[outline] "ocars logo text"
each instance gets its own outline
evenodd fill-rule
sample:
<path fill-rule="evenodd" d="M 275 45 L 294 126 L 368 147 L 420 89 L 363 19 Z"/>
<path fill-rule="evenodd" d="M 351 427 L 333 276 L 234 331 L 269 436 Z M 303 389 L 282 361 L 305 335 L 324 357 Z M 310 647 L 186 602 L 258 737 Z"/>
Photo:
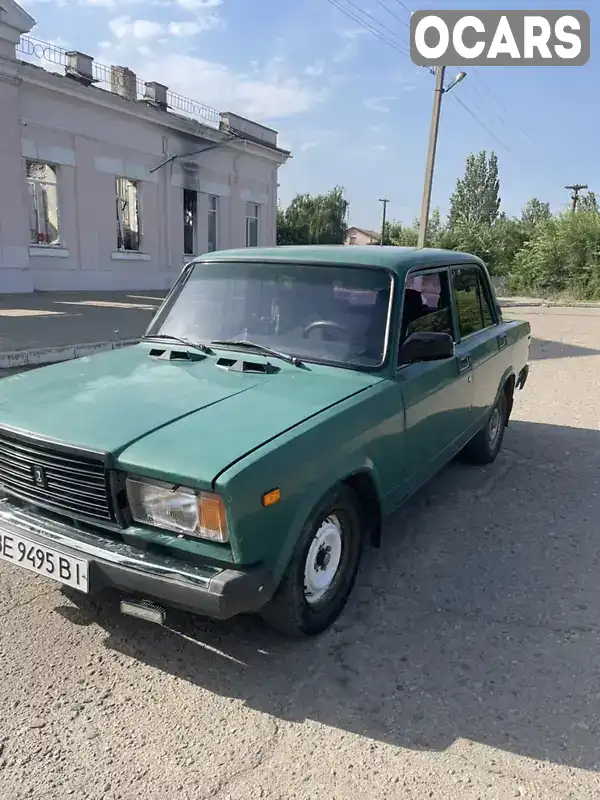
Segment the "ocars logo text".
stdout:
<path fill-rule="evenodd" d="M 412 61 L 419 66 L 461 66 L 466 65 L 531 66 L 582 66 L 590 58 L 590 19 L 585 11 L 504 11 L 490 10 L 469 12 L 455 11 L 418 11 L 412 14 L 410 28 L 410 48 Z"/>

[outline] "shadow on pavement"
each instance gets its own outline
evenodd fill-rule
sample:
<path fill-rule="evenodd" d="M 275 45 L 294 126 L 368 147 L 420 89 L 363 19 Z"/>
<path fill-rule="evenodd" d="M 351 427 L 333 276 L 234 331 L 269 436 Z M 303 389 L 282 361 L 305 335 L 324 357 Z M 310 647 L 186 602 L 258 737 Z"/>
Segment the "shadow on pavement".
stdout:
<path fill-rule="evenodd" d="M 251 707 L 285 720 L 310 720 L 400 747 L 440 751 L 462 738 L 521 755 L 590 770 L 600 770 L 600 550 L 598 537 L 600 432 L 512 421 L 501 457 L 488 469 L 452 464 L 422 490 L 389 522 L 383 550 L 368 552 L 349 606 L 335 628 L 317 639 L 296 642 L 282 639 L 254 619 L 239 619 L 220 624 L 174 613 L 168 630 L 119 616 L 116 605 L 58 609 L 81 624 L 99 623 L 107 632 L 106 646 L 222 696 L 238 698 Z"/>
<path fill-rule="evenodd" d="M 530 352 L 530 360 L 535 361 L 564 358 L 582 357 L 589 356 L 600 355 L 600 349 L 596 349 L 570 344 L 565 342 L 546 340 L 532 337 Z"/>

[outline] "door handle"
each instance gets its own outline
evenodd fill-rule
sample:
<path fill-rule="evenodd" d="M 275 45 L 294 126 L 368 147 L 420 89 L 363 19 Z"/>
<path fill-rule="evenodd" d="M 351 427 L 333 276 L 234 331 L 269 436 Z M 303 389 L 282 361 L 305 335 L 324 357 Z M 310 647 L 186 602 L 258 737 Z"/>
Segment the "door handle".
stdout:
<path fill-rule="evenodd" d="M 465 356 L 467 357 L 462 357 L 458 359 L 458 368 L 459 374 L 463 373 L 469 370 L 471 366 L 471 360 L 469 356 Z"/>
<path fill-rule="evenodd" d="M 503 334 L 498 336 L 498 341 L 499 349 L 502 349 L 507 346 L 508 343 L 506 334 Z"/>

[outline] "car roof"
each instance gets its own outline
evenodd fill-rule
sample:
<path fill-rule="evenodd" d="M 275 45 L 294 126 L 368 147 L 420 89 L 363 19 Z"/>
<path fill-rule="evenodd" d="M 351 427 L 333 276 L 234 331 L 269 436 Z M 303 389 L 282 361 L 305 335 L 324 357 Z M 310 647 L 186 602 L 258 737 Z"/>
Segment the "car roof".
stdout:
<path fill-rule="evenodd" d="M 480 258 L 474 255 L 450 250 L 427 248 L 387 246 L 323 245 L 305 245 L 301 246 L 283 246 L 260 248 L 254 247 L 217 251 L 204 254 L 194 260 L 199 262 L 226 261 L 253 261 L 326 265 L 355 266 L 361 265 L 389 270 L 401 276 L 411 269 L 470 263 L 484 265 Z"/>

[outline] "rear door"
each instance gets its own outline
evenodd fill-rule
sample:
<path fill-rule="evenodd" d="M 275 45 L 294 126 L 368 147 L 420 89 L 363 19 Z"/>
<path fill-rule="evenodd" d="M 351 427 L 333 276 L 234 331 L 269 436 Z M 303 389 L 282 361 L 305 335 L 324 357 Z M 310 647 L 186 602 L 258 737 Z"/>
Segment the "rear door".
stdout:
<path fill-rule="evenodd" d="M 502 372 L 498 351 L 504 346 L 495 307 L 493 303 L 486 276 L 478 265 L 473 264 L 451 269 L 453 298 L 458 326 L 458 346 L 464 358 L 469 359 L 473 383 L 473 407 L 472 420 L 474 428 L 479 425 L 483 416 L 495 400 Z"/>

